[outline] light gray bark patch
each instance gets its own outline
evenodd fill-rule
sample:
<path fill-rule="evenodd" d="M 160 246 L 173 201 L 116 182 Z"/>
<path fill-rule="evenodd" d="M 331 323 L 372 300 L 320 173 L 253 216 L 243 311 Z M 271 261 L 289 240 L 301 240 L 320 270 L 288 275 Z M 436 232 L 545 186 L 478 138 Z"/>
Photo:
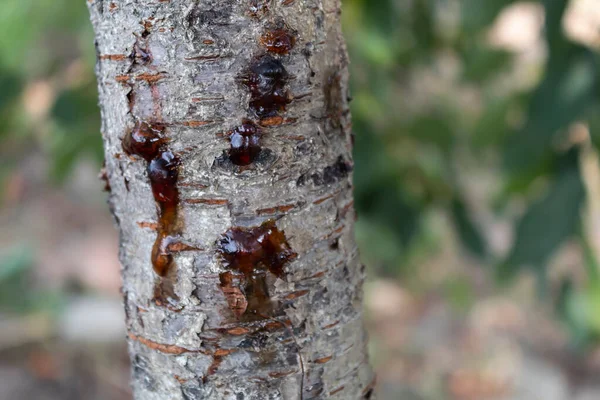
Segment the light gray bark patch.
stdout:
<path fill-rule="evenodd" d="M 120 248 L 134 397 L 141 400 L 223 399 L 311 399 L 329 398 L 360 399 L 370 397 L 373 375 L 367 359 L 361 308 L 363 274 L 353 237 L 351 126 L 347 100 L 347 58 L 340 29 L 339 0 L 124 0 L 117 2 L 89 0 L 88 4 L 96 34 L 97 67 L 107 178 L 111 188 L 109 204 L 120 231 Z M 180 161 L 176 186 L 180 199 L 176 211 L 182 223 L 176 247 L 172 248 L 175 303 L 154 301 L 156 275 L 152 266 L 152 249 L 157 237 L 161 212 L 156 203 L 144 160 L 126 155 L 121 146 L 122 138 L 141 121 L 163 124 L 168 148 Z M 221 286 L 220 274 L 230 272 L 218 250 L 219 237 L 230 229 L 256 227 L 272 219 L 297 257 L 284 264 L 281 276 L 262 270 L 247 279 L 267 293 L 272 308 L 268 316 L 258 312 L 235 315 Z M 260 154 L 246 166 L 231 162 L 228 134 L 248 118 L 261 128 Z M 285 83 L 259 75 L 256 90 L 239 80 L 254 64 L 267 56 L 286 71 Z M 257 111 L 257 93 L 286 104 Z M 242 297 L 245 286 L 237 284 Z"/>

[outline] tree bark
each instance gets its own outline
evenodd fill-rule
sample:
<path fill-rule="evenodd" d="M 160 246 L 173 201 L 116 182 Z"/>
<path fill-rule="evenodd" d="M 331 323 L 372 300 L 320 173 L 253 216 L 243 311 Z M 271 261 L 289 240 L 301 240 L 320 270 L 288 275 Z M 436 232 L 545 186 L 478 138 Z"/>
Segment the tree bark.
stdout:
<path fill-rule="evenodd" d="M 87 0 L 96 34 L 98 80 L 106 161 L 105 175 L 110 192 L 109 203 L 120 230 L 120 254 L 134 397 L 138 399 L 371 399 L 374 379 L 367 357 L 361 306 L 364 275 L 353 236 L 354 215 L 351 180 L 351 127 L 348 107 L 347 56 L 340 29 L 340 0 Z"/>

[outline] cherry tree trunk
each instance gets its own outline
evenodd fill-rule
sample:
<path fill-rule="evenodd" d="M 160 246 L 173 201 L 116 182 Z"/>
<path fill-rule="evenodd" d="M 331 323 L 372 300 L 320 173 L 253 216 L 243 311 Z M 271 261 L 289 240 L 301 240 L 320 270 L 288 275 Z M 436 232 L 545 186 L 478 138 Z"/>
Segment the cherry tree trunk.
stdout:
<path fill-rule="evenodd" d="M 347 55 L 340 28 L 340 0 L 87 0 L 96 34 L 97 71 L 106 161 L 104 175 L 110 195 L 108 200 L 120 231 L 120 255 L 134 397 L 141 400 L 244 399 L 372 399 L 374 377 L 368 362 L 362 316 L 362 285 L 364 275 L 353 236 L 354 214 L 352 194 L 351 122 L 348 108 Z"/>

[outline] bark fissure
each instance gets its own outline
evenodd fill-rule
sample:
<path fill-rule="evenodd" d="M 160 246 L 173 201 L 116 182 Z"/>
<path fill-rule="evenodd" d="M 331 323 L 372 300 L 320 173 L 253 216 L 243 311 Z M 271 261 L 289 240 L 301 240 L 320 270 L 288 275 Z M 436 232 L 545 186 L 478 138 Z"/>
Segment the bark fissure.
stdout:
<path fill-rule="evenodd" d="M 120 229 L 125 302 L 134 398 L 143 400 L 226 399 L 276 399 L 367 398 L 372 395 L 373 376 L 367 358 L 361 308 L 363 273 L 353 237 L 351 125 L 348 109 L 347 55 L 340 30 L 339 0 L 122 0 L 117 6 L 104 0 L 87 0 L 96 32 L 97 68 L 106 160 L 105 180 L 110 190 L 109 204 Z"/>

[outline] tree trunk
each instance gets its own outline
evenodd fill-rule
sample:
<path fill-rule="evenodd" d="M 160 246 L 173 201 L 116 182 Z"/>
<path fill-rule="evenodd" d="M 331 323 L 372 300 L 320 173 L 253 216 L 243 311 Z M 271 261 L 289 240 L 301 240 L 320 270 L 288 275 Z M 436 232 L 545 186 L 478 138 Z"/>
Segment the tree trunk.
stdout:
<path fill-rule="evenodd" d="M 348 107 L 347 56 L 340 30 L 340 0 L 87 0 L 96 34 L 98 77 L 106 160 L 105 175 L 110 192 L 109 202 L 120 230 L 120 257 L 123 267 L 123 290 L 135 398 L 144 400 L 187 399 L 369 399 L 373 392 L 373 374 L 368 363 L 361 308 L 364 273 L 353 237 L 354 218 L 351 179 L 351 127 Z"/>

